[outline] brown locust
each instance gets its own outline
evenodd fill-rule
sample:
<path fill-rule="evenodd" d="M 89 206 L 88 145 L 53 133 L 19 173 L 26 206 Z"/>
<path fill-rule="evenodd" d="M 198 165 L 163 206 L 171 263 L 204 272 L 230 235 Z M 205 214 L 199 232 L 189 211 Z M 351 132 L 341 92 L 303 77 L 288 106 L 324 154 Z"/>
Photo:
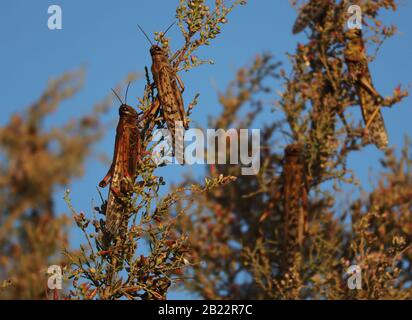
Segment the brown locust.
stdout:
<path fill-rule="evenodd" d="M 182 95 L 184 91 L 184 85 L 180 78 L 177 74 L 176 70 L 172 67 L 167 51 L 163 48 L 156 44 L 153 44 L 142 28 L 139 26 L 140 29 L 149 41 L 151 44 L 150 52 L 152 59 L 152 65 L 151 70 L 154 82 L 152 88 L 157 88 L 157 93 L 156 102 L 152 105 L 156 107 L 161 106 L 161 113 L 171 136 L 173 153 L 180 164 L 184 164 L 184 134 L 183 129 L 188 129 L 188 122 L 186 117 Z M 164 36 L 173 24 L 162 34 Z"/>
<path fill-rule="evenodd" d="M 388 144 L 388 137 L 380 108 L 383 101 L 384 100 L 376 90 L 373 85 L 368 65 L 368 60 L 366 54 L 361 30 L 357 29 L 347 30 L 345 37 L 347 41 L 344 53 L 345 59 L 347 65 L 350 78 L 358 96 L 363 118 L 365 123 L 366 130 L 369 130 L 371 142 L 376 145 L 379 149 L 385 149 Z"/>
<path fill-rule="evenodd" d="M 330 0 L 311 0 L 301 8 L 298 16 L 293 26 L 292 32 L 295 34 L 299 33 L 305 29 L 310 23 L 315 23 L 319 21 L 325 14 L 330 4 Z"/>
<path fill-rule="evenodd" d="M 285 151 L 283 169 L 283 196 L 284 218 L 284 227 L 285 247 L 288 257 L 292 258 L 297 251 L 302 247 L 308 227 L 307 207 L 308 187 L 306 171 L 303 156 L 303 149 L 301 145 L 297 143 L 286 146 Z"/>
<path fill-rule="evenodd" d="M 136 179 L 137 171 L 137 166 L 141 156 L 141 140 L 139 126 L 139 114 L 130 106 L 122 102 L 115 92 L 121 103 L 119 110 L 119 121 L 117 125 L 113 158 L 111 166 L 107 174 L 99 184 L 102 189 L 110 183 L 109 194 L 106 207 L 106 229 L 111 236 L 115 236 L 117 231 L 124 221 L 125 207 L 126 209 L 128 204 L 124 203 L 124 198 L 133 191 L 134 183 Z"/>

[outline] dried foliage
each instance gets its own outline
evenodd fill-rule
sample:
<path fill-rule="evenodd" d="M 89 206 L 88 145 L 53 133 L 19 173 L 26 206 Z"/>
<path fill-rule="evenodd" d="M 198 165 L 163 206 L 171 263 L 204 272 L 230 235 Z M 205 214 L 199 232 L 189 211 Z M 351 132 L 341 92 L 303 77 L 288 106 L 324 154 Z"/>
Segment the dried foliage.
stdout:
<path fill-rule="evenodd" d="M 392 107 L 409 94 L 399 87 L 394 89 L 392 96 L 380 97 L 373 87 L 367 63 L 376 58 L 379 48 L 385 39 L 395 34 L 396 28 L 383 25 L 379 18 L 380 10 L 397 8 L 394 1 L 356 1 L 363 13 L 362 49 L 353 50 L 354 44 L 346 29 L 348 1 L 321 1 L 311 0 L 301 6 L 293 32 L 297 33 L 306 29 L 307 43 L 299 43 L 294 54 L 288 54 L 292 68 L 288 74 L 267 54 L 255 58 L 251 66 L 239 70 L 235 80 L 224 93 L 219 93 L 219 101 L 223 108 L 222 113 L 210 126 L 227 129 L 231 128 L 262 127 L 261 170 L 257 176 L 240 176 L 240 166 L 232 165 L 209 166 L 207 175 L 229 174 L 238 178 L 235 182 L 194 198 L 190 213 L 178 225 L 187 233 L 194 266 L 186 272 L 192 279 L 183 283 L 186 289 L 205 299 L 411 299 L 410 283 L 412 276 L 410 268 L 411 220 L 411 199 L 409 195 L 410 165 L 412 158 L 407 141 L 400 157 L 396 157 L 394 150 L 387 148 L 382 161 L 383 169 L 373 191 L 367 192 L 358 186 L 354 172 L 347 165 L 348 156 L 353 152 L 361 152 L 368 143 L 376 143 L 379 148 L 385 147 L 375 135 L 377 127 L 372 128 L 371 123 L 380 113 L 380 107 Z M 362 290 L 352 290 L 347 286 L 348 269 L 353 264 L 361 268 Z M 351 116 L 351 106 L 371 109 L 363 112 L 366 122 L 360 123 Z M 279 78 L 283 88 L 278 100 L 272 91 L 274 78 Z M 360 55 L 350 62 L 365 64 L 357 70 L 349 63 L 349 52 Z M 349 197 L 349 203 L 339 203 L 337 199 Z M 271 121 L 267 115 L 271 109 L 274 113 Z M 352 188 L 350 196 L 344 193 Z M 369 54 L 375 48 L 375 54 Z"/>
<path fill-rule="evenodd" d="M 56 110 L 61 101 L 72 96 L 81 86 L 81 73 L 68 74 L 53 82 L 39 100 L 22 114 L 15 114 L 0 131 L 0 298 L 48 298 L 46 270 L 51 263 L 63 266 L 72 286 L 65 297 L 72 299 L 165 299 L 175 282 L 193 294 L 206 299 L 411 299 L 412 263 L 412 155 L 408 138 L 400 154 L 386 145 L 386 133 L 381 112 L 382 107 L 394 107 L 409 94 L 398 86 L 390 96 L 383 97 L 374 89 L 368 63 L 379 57 L 378 52 L 385 39 L 396 33 L 396 27 L 383 25 L 379 16 L 383 9 L 396 10 L 395 0 L 360 0 L 355 2 L 326 0 L 290 1 L 299 14 L 290 34 L 306 31 L 307 41 L 297 45 L 296 51 L 288 55 L 291 68 L 288 74 L 270 53 L 256 55 L 250 65 L 240 69 L 226 90 L 218 92 L 222 113 L 209 123 L 209 127 L 222 129 L 261 128 L 260 171 L 255 175 L 242 175 L 240 164 L 218 164 L 208 166 L 202 184 L 190 177 L 161 197 L 161 188 L 167 183 L 157 173 L 160 165 L 152 156 L 158 145 L 153 139 L 155 130 L 168 126 L 159 89 L 152 83 L 148 68 L 146 74 L 147 84 L 135 108 L 138 112 L 140 146 L 133 183 L 116 198 L 121 206 L 121 222 L 113 233 L 106 228 L 107 202 L 102 194 L 102 203 L 90 213 L 78 212 L 71 204 L 69 191 L 64 195 L 77 227 L 84 234 L 85 242 L 78 251 L 67 249 L 64 256 L 60 254 L 67 244 L 69 221 L 66 216 L 56 214 L 53 204 L 53 191 L 83 174 L 83 165 L 91 146 L 103 134 L 100 116 L 109 105 L 108 101 L 96 106 L 91 114 L 46 131 L 42 120 Z M 215 0 L 212 7 L 206 0 L 180 0 L 175 14 L 185 43 L 173 53 L 164 31 L 155 33 L 170 66 L 169 75 L 175 82 L 178 71 L 187 71 L 209 61 L 198 58 L 195 54 L 199 47 L 209 44 L 220 32 L 233 8 L 246 2 Z M 380 171 L 371 190 L 364 190 L 347 164 L 350 153 L 363 151 L 369 143 L 383 150 Z M 346 30 L 349 4 L 359 4 L 363 13 L 363 32 L 353 32 Z M 361 269 L 362 290 L 350 289 L 347 284 L 349 267 L 354 265 Z M 185 107 L 185 116 L 189 117 L 198 101 L 198 94 Z M 363 122 L 352 116 L 353 107 L 362 109 Z M 228 159 L 234 145 L 228 136 L 225 153 Z"/>
<path fill-rule="evenodd" d="M 83 167 L 86 157 L 90 155 L 90 148 L 103 134 L 100 116 L 110 106 L 110 100 L 106 99 L 95 106 L 92 113 L 46 129 L 44 122 L 57 112 L 61 103 L 75 95 L 82 88 L 84 72 L 81 70 L 65 74 L 49 83 L 48 87 L 38 100 L 21 113 L 15 113 L 4 127 L 0 128 L 0 209 L 0 277 L 7 288 L 0 291 L 0 298 L 43 299 L 48 296 L 47 281 L 47 268 L 53 264 L 64 266 L 67 262 L 61 251 L 68 246 L 67 237 L 70 220 L 66 215 L 57 214 L 54 205 L 54 192 L 59 188 L 66 186 L 75 178 L 84 175 Z"/>
<path fill-rule="evenodd" d="M 207 44 L 220 33 L 221 24 L 225 23 L 227 14 L 241 1 L 230 1 L 228 6 L 225 1 L 215 1 L 215 8 L 210 8 L 201 0 L 196 1 L 180 1 L 176 14 L 185 41 L 183 46 L 173 54 L 170 52 L 169 39 L 165 38 L 165 32 L 155 33 L 155 37 L 163 46 L 152 45 L 150 51 L 153 60 L 152 73 L 154 84 L 150 83 L 150 74 L 146 73 L 147 83 L 142 98 L 138 98 L 139 104 L 137 108 L 142 116 L 139 129 L 141 139 L 136 179 L 132 192 L 118 194 L 122 207 L 117 209 L 121 215 L 122 222 L 117 224 L 116 233 L 106 231 L 106 219 L 100 218 L 97 214 L 105 215 L 107 211 L 107 202 L 96 208 L 92 217 L 88 217 L 83 213 L 77 213 L 72 207 L 67 193 L 66 200 L 73 212 L 78 227 L 82 230 L 87 241 L 87 245 L 81 247 L 81 252 L 76 255 L 68 253 L 73 269 L 69 277 L 73 280 L 73 289 L 70 293 L 70 298 L 92 299 L 165 299 L 170 286 L 177 281 L 182 280 L 183 269 L 190 264 L 186 236 L 177 229 L 176 222 L 180 217 L 185 215 L 186 208 L 175 209 L 177 201 L 189 199 L 193 194 L 202 194 L 229 182 L 233 178 L 221 175 L 205 181 L 204 186 L 192 185 L 174 191 L 163 197 L 159 198 L 159 190 L 165 183 L 163 177 L 155 175 L 159 165 L 152 156 L 158 143 L 152 141 L 154 133 L 153 129 L 166 127 L 170 130 L 175 128 L 170 124 L 172 114 L 183 111 L 183 102 L 176 81 L 180 81 L 176 74 L 181 70 L 188 70 L 201 64 L 193 54 L 200 46 Z M 197 101 L 197 95 L 185 112 L 188 117 Z M 113 194 L 116 190 L 110 189 L 109 193 Z"/>

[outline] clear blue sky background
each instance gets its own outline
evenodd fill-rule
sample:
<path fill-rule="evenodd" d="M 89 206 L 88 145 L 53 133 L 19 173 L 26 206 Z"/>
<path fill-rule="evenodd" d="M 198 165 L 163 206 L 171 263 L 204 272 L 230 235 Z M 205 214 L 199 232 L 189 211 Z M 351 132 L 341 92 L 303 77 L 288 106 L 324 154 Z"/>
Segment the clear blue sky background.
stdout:
<path fill-rule="evenodd" d="M 12 113 L 23 109 L 38 98 L 46 87 L 49 80 L 83 65 L 87 65 L 87 75 L 85 87 L 75 98 L 64 104 L 52 119 L 57 125 L 64 122 L 69 118 L 90 111 L 94 103 L 107 95 L 110 89 L 130 71 L 143 72 L 145 65 L 150 66 L 149 45 L 136 28 L 138 22 L 150 33 L 163 30 L 174 18 L 174 10 L 179 0 L 118 0 L 58 1 L 0 0 L 0 125 L 4 125 Z M 196 92 L 201 93 L 200 102 L 193 116 L 194 121 L 204 126 L 208 115 L 218 114 L 219 110 L 215 88 L 224 88 L 233 77 L 237 69 L 251 61 L 255 54 L 267 51 L 274 53 L 278 59 L 285 61 L 285 52 L 293 52 L 298 41 L 304 41 L 304 35 L 293 36 L 290 31 L 296 15 L 287 0 L 250 0 L 247 6 L 237 8 L 231 15 L 221 34 L 211 45 L 198 52 L 199 57 L 213 58 L 215 65 L 201 67 L 182 76 L 186 86 L 185 98 L 188 102 Z M 398 12 L 384 12 L 384 21 L 398 25 L 400 34 L 385 43 L 377 60 L 370 66 L 376 87 L 382 95 L 388 95 L 400 83 L 410 85 L 412 78 L 412 4 L 408 0 L 403 0 Z M 97 198 L 95 186 L 106 173 L 108 167 L 91 158 L 87 163 L 85 176 L 68 186 L 72 190 L 71 197 L 76 209 L 90 212 L 91 200 Z M 383 110 L 391 145 L 402 146 L 404 134 L 412 134 L 411 117 L 411 99 L 408 98 L 391 110 Z M 380 153 L 372 146 L 350 157 L 350 166 L 364 182 L 368 182 L 369 168 L 377 168 Z M 63 30 L 50 31 L 47 27 L 48 5 L 59 4 L 63 11 Z M 163 170 L 166 181 L 178 181 L 185 169 L 197 175 L 202 173 L 201 167 L 184 169 L 174 165 Z M 114 126 L 98 146 L 97 150 L 106 153 L 109 158 L 113 148 Z M 176 49 L 182 40 L 177 27 L 170 31 L 172 49 Z M 144 84 L 142 79 L 134 83 L 129 92 L 129 97 L 141 95 Z M 62 198 L 64 189 L 56 192 L 56 205 L 59 212 L 68 212 Z M 117 105 L 113 107 L 106 121 L 114 123 L 117 119 Z M 73 245 L 84 240 L 74 231 L 71 238 Z M 188 298 L 187 293 L 172 293 L 168 298 Z M 357 110 L 351 110 L 358 116 Z"/>

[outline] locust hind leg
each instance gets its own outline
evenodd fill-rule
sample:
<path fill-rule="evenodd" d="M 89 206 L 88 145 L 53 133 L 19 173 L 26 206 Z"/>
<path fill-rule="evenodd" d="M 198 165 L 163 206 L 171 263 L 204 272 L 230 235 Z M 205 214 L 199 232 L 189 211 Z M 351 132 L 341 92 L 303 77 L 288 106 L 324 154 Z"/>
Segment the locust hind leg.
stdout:
<path fill-rule="evenodd" d="M 160 105 L 160 101 L 159 97 L 156 97 L 154 101 L 146 110 L 143 115 L 143 118 L 146 120 L 152 120 L 156 115 L 159 109 Z"/>
<path fill-rule="evenodd" d="M 181 91 L 181 93 L 183 93 L 185 89 L 185 87 L 182 80 L 181 80 L 180 76 L 176 73 L 175 72 L 175 77 L 177 81 L 179 84 Z"/>
<path fill-rule="evenodd" d="M 111 166 L 108 171 L 106 175 L 99 183 L 99 187 L 104 188 L 106 187 L 109 182 L 112 178 L 114 170 L 114 163 L 112 163 Z"/>
<path fill-rule="evenodd" d="M 384 99 L 383 98 L 376 90 L 369 79 L 364 77 L 361 77 L 359 80 L 360 85 L 373 96 L 376 101 L 376 102 L 380 104 Z"/>
<path fill-rule="evenodd" d="M 159 97 L 156 97 L 154 101 L 147 109 L 144 113 L 142 118 L 145 124 L 144 127 L 145 127 L 145 131 L 147 135 L 150 135 L 154 127 L 156 121 L 156 117 L 160 108 L 160 101 Z"/>
<path fill-rule="evenodd" d="M 184 91 L 185 90 L 185 86 L 184 86 L 183 82 L 177 73 L 175 73 L 175 77 L 180 87 L 180 91 L 182 95 Z M 181 112 L 183 116 L 183 125 L 186 130 L 190 127 L 189 126 L 187 119 L 185 115 L 185 111 L 183 107 L 183 111 L 182 109 Z"/>

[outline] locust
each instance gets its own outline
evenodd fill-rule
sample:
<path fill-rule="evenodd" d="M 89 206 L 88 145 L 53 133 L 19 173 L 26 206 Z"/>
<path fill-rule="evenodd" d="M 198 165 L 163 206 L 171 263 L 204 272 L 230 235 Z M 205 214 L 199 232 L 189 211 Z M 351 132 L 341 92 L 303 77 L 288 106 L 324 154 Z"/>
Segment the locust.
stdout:
<path fill-rule="evenodd" d="M 285 250 L 290 258 L 302 247 L 308 228 L 307 204 L 308 202 L 308 181 L 303 156 L 303 148 L 301 144 L 297 143 L 293 143 L 286 146 L 283 162 L 283 197 L 284 219 L 284 236 Z"/>
<path fill-rule="evenodd" d="M 154 44 L 140 26 L 139 28 L 151 44 L 150 53 L 152 60 L 151 70 L 154 82 L 151 87 L 157 89 L 157 94 L 156 101 L 153 103 L 152 108 L 161 108 L 161 114 L 166 124 L 171 136 L 173 154 L 181 165 L 184 163 L 184 129 L 188 130 L 188 121 L 185 112 L 184 104 L 182 95 L 185 89 L 184 85 L 177 72 L 172 66 L 167 51 L 157 44 Z M 169 29 L 173 26 L 174 22 L 163 34 L 163 37 Z"/>
<path fill-rule="evenodd" d="M 314 23 L 320 21 L 325 14 L 328 8 L 331 4 L 330 0 L 311 0 L 301 8 L 297 18 L 293 26 L 292 32 L 295 34 L 299 33 L 305 29 L 310 23 Z"/>
<path fill-rule="evenodd" d="M 345 59 L 349 74 L 350 79 L 356 91 L 361 109 L 363 118 L 365 123 L 365 130 L 368 130 L 370 134 L 370 141 L 380 149 L 385 149 L 388 144 L 388 137 L 380 107 L 384 100 L 380 94 L 376 90 L 373 85 L 370 73 L 361 30 L 359 29 L 351 29 L 346 32 L 345 36 L 347 41 L 344 53 Z"/>
<path fill-rule="evenodd" d="M 139 124 L 140 120 L 139 115 L 136 110 L 122 101 L 117 94 L 113 91 L 120 101 L 119 114 L 119 120 L 116 131 L 114 151 L 112 163 L 106 175 L 99 184 L 99 187 L 103 188 L 110 184 L 109 193 L 105 211 L 106 219 L 105 223 L 107 232 L 111 237 L 115 236 L 123 221 L 128 221 L 124 217 L 127 206 L 124 202 L 124 198 L 133 191 L 134 184 L 137 174 L 137 168 L 142 152 Z M 127 100 L 127 91 L 125 101 Z"/>

